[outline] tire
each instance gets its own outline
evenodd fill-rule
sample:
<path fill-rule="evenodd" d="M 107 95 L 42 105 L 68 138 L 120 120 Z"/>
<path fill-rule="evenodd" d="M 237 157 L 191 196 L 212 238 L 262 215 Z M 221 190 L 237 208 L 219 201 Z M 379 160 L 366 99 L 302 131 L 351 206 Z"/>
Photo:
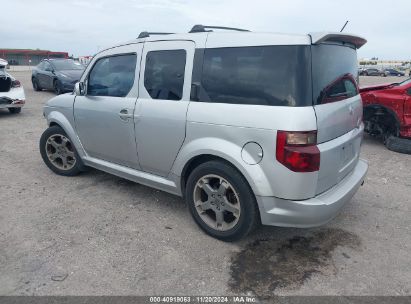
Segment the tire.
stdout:
<path fill-rule="evenodd" d="M 61 82 L 58 80 L 54 80 L 53 85 L 53 89 L 56 95 L 59 95 L 63 93 L 61 85 Z"/>
<path fill-rule="evenodd" d="M 45 164 L 56 174 L 64 176 L 74 176 L 85 170 L 85 167 L 74 146 L 62 128 L 58 126 L 52 126 L 44 131 L 40 139 L 39 145 L 40 153 Z M 53 143 L 61 146 L 59 147 L 54 147 Z M 64 157 L 66 160 L 66 167 L 64 167 Z M 61 139 L 59 144 L 58 138 Z"/>
<path fill-rule="evenodd" d="M 32 83 L 34 91 L 40 91 L 42 90 L 39 84 L 37 79 L 36 78 L 32 78 Z"/>
<path fill-rule="evenodd" d="M 260 222 L 259 212 L 256 200 L 251 188 L 243 176 L 235 168 L 223 161 L 210 161 L 200 165 L 193 170 L 188 178 L 185 193 L 185 200 L 192 216 L 199 227 L 209 235 L 223 241 L 235 241 L 243 238 L 253 230 Z M 217 229 L 217 208 L 223 223 L 220 229 Z M 213 193 L 221 198 L 212 199 L 209 193 Z M 237 211 L 235 213 L 227 210 L 229 209 Z M 221 193 L 219 189 L 224 189 Z M 201 202 L 200 205 L 195 202 Z M 221 182 L 219 185 L 217 181 Z"/>
<path fill-rule="evenodd" d="M 393 136 L 390 136 L 386 141 L 386 147 L 390 150 L 396 152 L 407 154 L 411 154 L 411 139 L 402 138 Z"/>
<path fill-rule="evenodd" d="M 9 112 L 12 114 L 17 114 L 21 112 L 21 107 L 17 107 L 19 108 L 8 108 Z"/>

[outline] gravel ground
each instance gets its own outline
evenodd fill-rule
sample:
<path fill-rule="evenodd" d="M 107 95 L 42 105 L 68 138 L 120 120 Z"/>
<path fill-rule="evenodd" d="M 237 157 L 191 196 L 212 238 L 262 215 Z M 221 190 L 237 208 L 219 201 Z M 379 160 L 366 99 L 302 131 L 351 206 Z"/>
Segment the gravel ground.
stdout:
<path fill-rule="evenodd" d="M 370 162 L 369 174 L 364 185 L 336 219 L 325 226 L 313 229 L 299 229 L 262 227 L 243 241 L 236 243 L 224 243 L 207 236 L 197 228 L 180 198 L 94 170 L 73 178 L 56 176 L 43 164 L 38 151 L 38 140 L 46 125 L 42 115 L 42 105 L 54 95 L 50 92 L 33 92 L 29 72 L 14 72 L 15 76 L 22 81 L 26 91 L 27 103 L 21 114 L 11 115 L 6 111 L 0 111 L 0 257 L 0 295 L 226 295 L 250 292 L 261 296 L 274 294 L 289 295 L 411 295 L 411 187 L 410 156 L 389 151 L 376 139 L 365 137 L 361 156 Z M 400 80 L 396 78 L 362 77 L 361 82 L 367 84 Z"/>

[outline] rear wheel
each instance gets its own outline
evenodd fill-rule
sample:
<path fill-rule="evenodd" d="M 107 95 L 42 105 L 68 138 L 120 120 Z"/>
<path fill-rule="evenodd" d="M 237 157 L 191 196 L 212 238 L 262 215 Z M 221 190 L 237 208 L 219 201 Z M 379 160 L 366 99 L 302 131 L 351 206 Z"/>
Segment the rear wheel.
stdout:
<path fill-rule="evenodd" d="M 21 107 L 17 107 L 19 108 L 8 108 L 9 112 L 13 114 L 16 114 L 21 112 Z"/>
<path fill-rule="evenodd" d="M 223 241 L 233 241 L 245 237 L 259 222 L 259 214 L 256 201 L 252 191 L 244 177 L 235 169 L 228 164 L 222 161 L 210 161 L 200 165 L 192 171 L 188 179 L 186 189 L 185 198 L 191 213 L 198 226 L 208 234 Z"/>
<path fill-rule="evenodd" d="M 84 166 L 74 146 L 62 128 L 58 126 L 52 126 L 45 130 L 40 139 L 40 152 L 43 160 L 50 169 L 57 174 L 65 176 L 73 176 L 78 174 L 83 170 Z"/>

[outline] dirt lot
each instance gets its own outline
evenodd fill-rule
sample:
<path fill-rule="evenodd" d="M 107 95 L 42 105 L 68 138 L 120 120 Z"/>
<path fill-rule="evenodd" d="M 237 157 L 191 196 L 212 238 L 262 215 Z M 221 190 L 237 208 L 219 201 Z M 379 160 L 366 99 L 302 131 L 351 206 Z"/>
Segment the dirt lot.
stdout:
<path fill-rule="evenodd" d="M 390 152 L 378 141 L 366 136 L 361 156 L 370 162 L 369 174 L 364 185 L 336 219 L 325 226 L 314 229 L 296 229 L 263 227 L 242 242 L 227 244 L 208 237 L 197 228 L 180 198 L 161 192 L 94 170 L 73 178 L 54 175 L 43 163 L 38 152 L 38 140 L 46 125 L 42 115 L 42 105 L 54 95 L 49 92 L 33 92 L 29 72 L 14 72 L 15 76 L 23 82 L 26 92 L 27 104 L 20 115 L 10 115 L 7 110 L 0 113 L 0 295 L 224 295 L 251 292 L 257 295 L 283 294 L 281 295 L 411 295 L 411 156 Z M 361 79 L 362 83 L 398 81 L 398 78 L 367 77 Z"/>

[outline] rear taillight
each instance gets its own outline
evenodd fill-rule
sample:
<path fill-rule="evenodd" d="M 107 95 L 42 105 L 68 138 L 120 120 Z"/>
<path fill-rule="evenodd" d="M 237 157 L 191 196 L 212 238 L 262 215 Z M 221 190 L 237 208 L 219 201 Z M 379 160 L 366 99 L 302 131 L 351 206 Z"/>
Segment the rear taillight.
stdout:
<path fill-rule="evenodd" d="M 278 131 L 277 134 L 276 159 L 282 164 L 294 172 L 311 172 L 318 171 L 320 167 L 320 151 L 316 145 L 317 141 L 317 131 L 298 132 Z"/>
<path fill-rule="evenodd" d="M 16 88 L 21 87 L 21 85 L 20 81 L 16 80 L 13 80 L 12 83 L 12 88 Z"/>

